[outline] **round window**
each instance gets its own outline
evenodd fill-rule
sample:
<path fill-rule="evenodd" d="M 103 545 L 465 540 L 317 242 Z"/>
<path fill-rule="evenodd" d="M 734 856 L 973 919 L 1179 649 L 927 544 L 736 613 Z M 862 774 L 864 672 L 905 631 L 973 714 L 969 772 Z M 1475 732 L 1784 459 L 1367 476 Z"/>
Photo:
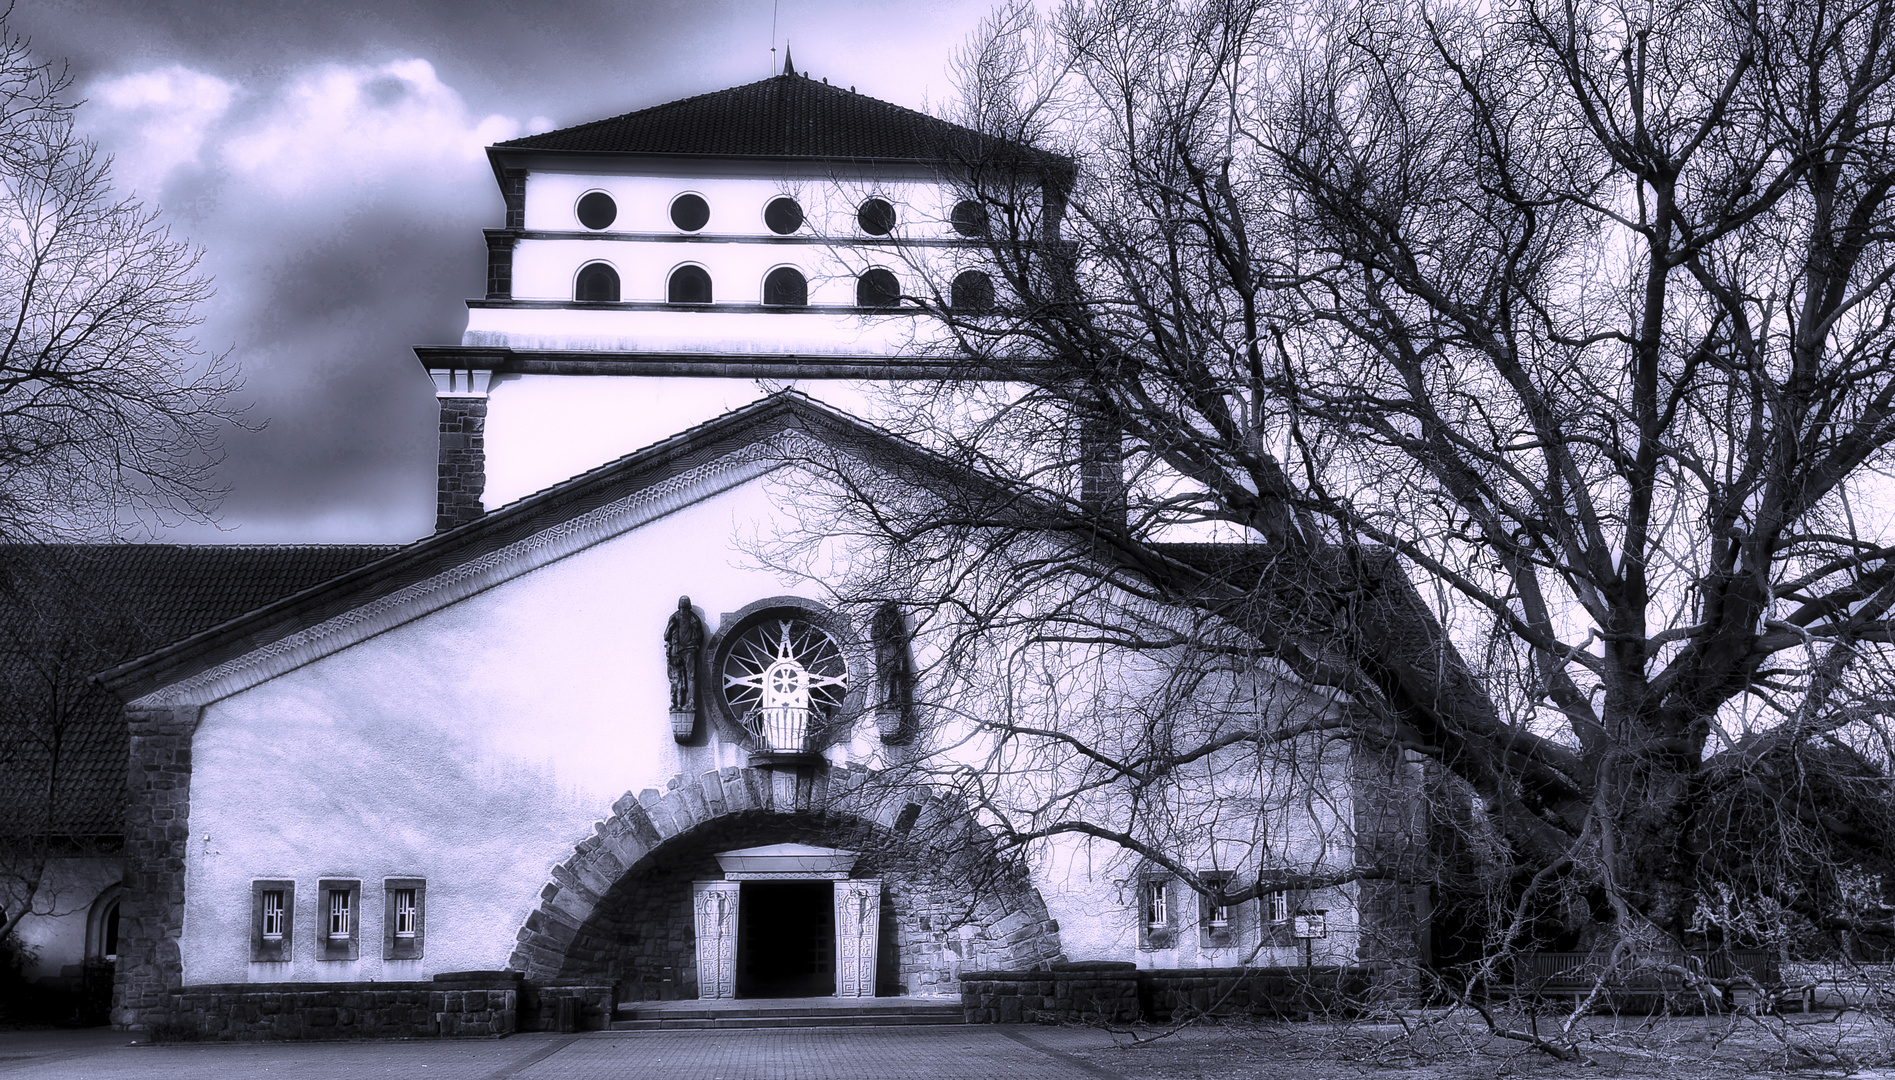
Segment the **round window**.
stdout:
<path fill-rule="evenodd" d="M 888 201 L 878 198 L 869 198 L 861 204 L 858 211 L 858 223 L 863 232 L 873 235 L 886 235 L 892 231 L 896 222 L 895 210 Z"/>
<path fill-rule="evenodd" d="M 957 234 L 966 237 L 985 237 L 989 230 L 989 219 L 986 207 L 980 201 L 969 199 L 958 202 L 954 207 L 951 214 L 951 224 Z"/>
<path fill-rule="evenodd" d="M 726 709 L 770 750 L 804 753 L 816 749 L 841 710 L 849 688 L 849 670 L 840 645 L 828 631 L 795 610 L 767 611 L 737 631 L 719 650 L 718 681 Z"/>
<path fill-rule="evenodd" d="M 783 196 L 771 200 L 764 209 L 764 219 L 767 227 L 773 232 L 780 235 L 786 235 L 796 232 L 804 222 L 804 215 L 801 207 L 794 198 Z"/>
<path fill-rule="evenodd" d="M 691 232 L 699 231 L 708 223 L 709 213 L 708 203 L 700 196 L 694 193 L 686 193 L 674 199 L 670 207 L 670 216 L 674 225 L 681 230 Z"/>
<path fill-rule="evenodd" d="M 594 230 L 601 230 L 610 226 L 616 220 L 616 204 L 611 196 L 601 191 L 593 191 L 585 194 L 577 201 L 576 212 L 579 221 L 584 227 Z"/>

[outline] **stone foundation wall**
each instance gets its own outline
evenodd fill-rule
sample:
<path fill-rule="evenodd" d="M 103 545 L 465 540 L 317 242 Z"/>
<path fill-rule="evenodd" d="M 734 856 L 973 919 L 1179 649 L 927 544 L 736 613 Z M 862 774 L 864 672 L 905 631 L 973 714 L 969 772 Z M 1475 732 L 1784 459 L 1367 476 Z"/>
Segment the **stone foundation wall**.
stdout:
<path fill-rule="evenodd" d="M 574 981 L 563 981 L 550 985 L 527 983 L 522 985 L 518 1017 L 519 1031 L 560 1031 L 560 1004 L 563 999 L 577 1001 L 576 1024 L 572 1030 L 583 1031 L 608 1030 L 614 1017 L 617 1000 L 613 987 Z"/>
<path fill-rule="evenodd" d="M 973 972 L 962 976 L 963 1015 L 967 1023 L 1024 1023 L 1167 1021 L 1197 1015 L 1284 1017 L 1350 1014 L 1357 1010 L 1375 988 L 1376 970 L 1364 967 L 1181 969 L 1130 970 L 1118 964 L 1055 965 L 1055 971 Z"/>
<path fill-rule="evenodd" d="M 216 984 L 185 987 L 171 995 L 169 1021 L 150 1027 L 155 1041 L 231 1041 L 493 1036 L 516 1032 L 520 992 L 517 987 L 447 988 L 438 983 L 407 982 L 399 983 L 354 983 Z"/>
<path fill-rule="evenodd" d="M 963 1017 L 967 1023 L 993 1023 L 1132 1022 L 1140 1018 L 1139 988 L 1136 971 L 1069 971 L 1003 972 L 974 972 L 961 976 Z"/>
<path fill-rule="evenodd" d="M 608 1029 L 617 1003 L 611 986 L 572 981 L 529 983 L 513 972 L 448 972 L 429 982 L 214 984 L 186 986 L 169 994 L 165 1018 L 149 1025 L 153 1038 L 159 1041 L 284 1041 L 363 1038 L 492 1037 L 523 1031 L 560 1031 L 561 1000 L 577 1002 L 575 1031 Z"/>

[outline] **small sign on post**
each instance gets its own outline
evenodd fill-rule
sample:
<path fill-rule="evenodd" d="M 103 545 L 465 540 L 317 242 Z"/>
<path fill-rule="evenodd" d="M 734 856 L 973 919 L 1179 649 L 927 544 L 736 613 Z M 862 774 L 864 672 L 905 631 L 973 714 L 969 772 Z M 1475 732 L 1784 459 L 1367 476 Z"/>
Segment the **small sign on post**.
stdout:
<path fill-rule="evenodd" d="M 1326 911 L 1296 913 L 1292 920 L 1292 937 L 1304 941 L 1306 974 L 1313 968 L 1313 940 L 1326 937 Z"/>

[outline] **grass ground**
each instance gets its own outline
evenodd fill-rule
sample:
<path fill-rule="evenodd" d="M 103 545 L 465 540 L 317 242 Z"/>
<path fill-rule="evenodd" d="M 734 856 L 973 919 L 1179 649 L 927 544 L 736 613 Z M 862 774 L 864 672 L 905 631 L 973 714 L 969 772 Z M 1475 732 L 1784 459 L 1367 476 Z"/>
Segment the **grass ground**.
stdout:
<path fill-rule="evenodd" d="M 1737 1077 L 1794 1075 L 1895 1076 L 1895 1026 L 1886 1019 L 1853 1011 L 1777 1017 L 1587 1017 L 1562 1033 L 1562 1018 L 1538 1018 L 1541 1035 L 1560 1035 L 1583 1059 L 1565 1062 L 1519 1041 L 1495 1036 L 1473 1015 L 1442 1011 L 1404 1014 L 1378 1023 L 1226 1023 L 1177 1029 L 1141 1028 L 1115 1031 L 1111 1045 L 1101 1040 L 1075 1040 L 1061 1049 L 1123 1077 L 1151 1077 L 1157 1080 L 1328 1080 L 1333 1077 L 1399 1076 L 1416 1080 L 1471 1080 L 1478 1077 L 1569 1078 L 1612 1076 L 1660 1076 L 1682 1080 L 1732 1080 Z M 1532 1017 L 1504 1017 L 1532 1031 Z"/>

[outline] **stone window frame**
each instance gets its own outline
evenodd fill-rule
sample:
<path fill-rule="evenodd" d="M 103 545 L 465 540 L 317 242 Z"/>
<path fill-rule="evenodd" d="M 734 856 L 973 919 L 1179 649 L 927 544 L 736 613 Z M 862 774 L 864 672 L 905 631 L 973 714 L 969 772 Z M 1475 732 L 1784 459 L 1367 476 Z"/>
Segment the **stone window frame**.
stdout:
<path fill-rule="evenodd" d="M 383 958 L 391 960 L 419 959 L 424 956 L 426 926 L 425 879 L 417 877 L 391 877 L 384 879 L 384 895 Z M 397 937 L 397 893 L 412 889 L 414 893 L 414 931 L 411 937 Z"/>
<path fill-rule="evenodd" d="M 1177 918 L 1178 912 L 1177 893 L 1178 881 L 1171 874 L 1158 871 L 1146 871 L 1138 875 L 1135 916 L 1138 926 L 1140 949 L 1153 950 L 1172 948 L 1177 944 Z M 1162 908 L 1154 913 L 1154 899 L 1162 904 Z"/>
<path fill-rule="evenodd" d="M 318 880 L 316 930 L 316 959 L 324 961 L 351 961 L 359 959 L 362 930 L 361 883 L 359 879 L 324 878 Z M 351 924 L 347 938 L 330 937 L 329 928 L 331 894 L 336 892 L 347 892 Z"/>
<path fill-rule="evenodd" d="M 1237 925 L 1240 919 L 1241 904 L 1229 905 L 1223 909 L 1225 917 L 1221 925 L 1215 920 L 1217 908 L 1208 894 L 1198 892 L 1199 921 L 1199 946 L 1207 948 L 1224 948 L 1236 944 Z M 1230 871 L 1201 871 L 1198 876 L 1206 888 L 1227 888 L 1235 879 Z"/>
<path fill-rule="evenodd" d="M 251 883 L 250 899 L 251 921 L 251 962 L 286 962 L 292 958 L 295 903 L 295 881 L 290 879 L 254 879 Z M 280 937 L 266 940 L 264 936 L 264 894 L 279 891 L 282 895 L 282 932 Z"/>

